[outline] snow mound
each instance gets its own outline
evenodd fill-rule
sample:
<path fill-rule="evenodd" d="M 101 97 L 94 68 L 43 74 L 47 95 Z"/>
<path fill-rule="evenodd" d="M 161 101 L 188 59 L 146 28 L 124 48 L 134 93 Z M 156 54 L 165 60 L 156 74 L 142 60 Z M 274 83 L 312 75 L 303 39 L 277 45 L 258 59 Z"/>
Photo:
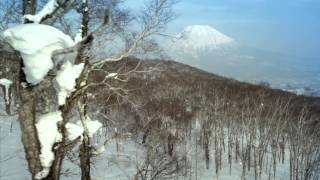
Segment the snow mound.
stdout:
<path fill-rule="evenodd" d="M 24 67 L 23 69 L 26 76 L 26 81 L 34 85 L 42 81 L 50 69 L 52 69 L 54 65 L 51 58 L 53 51 L 70 47 L 74 46 L 75 43 L 70 37 L 59 30 L 51 26 L 39 24 L 23 24 L 7 29 L 3 34 L 4 39 L 16 50 L 19 51 L 23 59 Z"/>
<path fill-rule="evenodd" d="M 52 151 L 53 145 L 58 142 L 61 142 L 62 138 L 62 134 L 59 132 L 58 128 L 57 123 L 63 120 L 60 110 L 56 112 L 52 112 L 39 117 L 39 120 L 37 124 L 36 122 L 36 126 L 38 133 L 38 135 L 41 146 L 41 150 L 40 159 L 43 170 L 36 175 L 36 179 L 41 179 L 47 176 L 50 170 L 50 168 L 55 157 L 54 158 L 54 154 Z"/>
<path fill-rule="evenodd" d="M 64 105 L 66 100 L 75 89 L 76 84 L 76 80 L 80 75 L 83 69 L 84 65 L 84 63 L 79 64 L 77 65 L 73 65 L 71 62 L 67 61 L 61 66 L 61 68 L 58 72 L 56 77 L 56 81 L 59 87 L 58 98 L 58 104 L 60 105 Z"/>

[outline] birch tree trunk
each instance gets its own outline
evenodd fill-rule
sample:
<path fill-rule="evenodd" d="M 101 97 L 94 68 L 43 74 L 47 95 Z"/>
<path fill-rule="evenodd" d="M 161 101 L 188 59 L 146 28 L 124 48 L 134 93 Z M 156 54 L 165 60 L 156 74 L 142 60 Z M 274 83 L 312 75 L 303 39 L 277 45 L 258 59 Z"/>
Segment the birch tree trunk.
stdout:
<path fill-rule="evenodd" d="M 24 65 L 23 66 L 23 61 L 20 57 L 19 92 L 18 91 L 20 101 L 19 114 L 19 119 L 21 131 L 21 135 L 22 141 L 24 147 L 29 169 L 33 180 L 37 173 L 41 171 L 40 154 L 40 145 L 38 137 L 37 130 L 35 125 L 36 121 L 35 117 L 36 113 L 36 104 L 34 87 L 30 87 L 26 88 L 21 87 L 22 83 L 26 83 L 25 75 L 22 69 Z M 23 0 L 23 14 L 35 14 L 36 12 L 37 0 Z M 24 22 L 27 23 L 29 22 Z"/>
<path fill-rule="evenodd" d="M 28 169 L 34 178 L 35 174 L 41 170 L 40 157 L 39 159 L 40 149 L 40 143 L 39 143 L 36 129 L 35 124 L 36 121 L 35 116 L 36 99 L 34 89 L 33 87 L 25 88 L 21 88 L 21 82 L 24 82 L 25 77 L 21 67 L 22 63 L 21 59 L 15 51 L 12 48 L 11 50 L 9 45 L 3 41 L 0 42 L 0 56 L 1 64 L 6 64 L 8 69 L 9 70 L 1 70 L 5 77 L 11 79 L 14 83 L 12 86 L 12 92 L 14 96 L 18 96 L 17 100 L 20 105 L 19 110 L 19 119 L 21 131 L 21 137 L 25 152 L 25 156 L 28 163 Z M 33 9 L 29 7 L 24 9 Z"/>
<path fill-rule="evenodd" d="M 35 124 L 36 124 L 36 112 L 44 112 L 50 107 L 48 107 L 50 103 L 46 104 L 42 104 L 39 106 L 40 101 L 38 100 L 42 97 L 46 97 L 45 102 L 51 97 L 46 95 L 49 94 L 48 88 L 52 90 L 53 89 L 51 79 L 47 78 L 37 86 L 30 86 L 26 88 L 21 87 L 22 83 L 27 83 L 25 77 L 23 70 L 23 62 L 21 58 L 18 62 L 20 62 L 19 88 L 18 92 L 20 101 L 19 114 L 19 118 L 22 138 L 22 142 L 25 150 L 26 155 L 26 159 L 28 163 L 28 167 L 33 179 L 37 173 L 41 171 L 41 166 L 40 157 L 41 149 L 37 131 Z M 66 11 L 71 5 L 75 0 L 58 0 L 61 5 L 53 14 L 42 20 L 47 24 L 53 24 L 59 15 L 63 15 Z M 23 15 L 28 14 L 36 14 L 37 0 L 23 0 Z M 46 179 L 59 179 L 57 177 L 53 178 L 53 175 L 60 176 L 61 163 L 58 168 L 52 168 L 53 171 L 57 170 L 59 173 L 51 172 Z M 31 22 L 25 21 L 26 24 Z M 36 107 L 41 107 L 41 109 L 39 108 Z"/>

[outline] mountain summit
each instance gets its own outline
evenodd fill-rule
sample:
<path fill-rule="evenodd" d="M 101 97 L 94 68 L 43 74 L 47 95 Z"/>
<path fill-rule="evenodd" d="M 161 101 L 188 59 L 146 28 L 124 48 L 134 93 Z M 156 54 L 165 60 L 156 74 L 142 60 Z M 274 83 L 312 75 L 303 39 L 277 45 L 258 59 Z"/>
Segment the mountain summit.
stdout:
<path fill-rule="evenodd" d="M 187 26 L 178 36 L 184 44 L 182 44 L 188 47 L 192 47 L 197 49 L 201 49 L 212 48 L 219 49 L 221 46 L 236 42 L 233 39 L 227 36 L 210 26 L 206 25 L 193 25 L 191 26 Z"/>
<path fill-rule="evenodd" d="M 169 47 L 169 51 L 172 56 L 173 53 L 173 57 L 180 58 L 182 54 L 183 56 L 186 55 L 194 59 L 198 59 L 200 55 L 206 54 L 210 52 L 216 51 L 217 52 L 221 52 L 227 48 L 236 44 L 236 41 L 226 35 L 222 33 L 210 26 L 206 25 L 191 25 L 193 26 L 188 26 L 184 28 L 184 30 L 177 35 L 177 39 L 173 41 Z"/>

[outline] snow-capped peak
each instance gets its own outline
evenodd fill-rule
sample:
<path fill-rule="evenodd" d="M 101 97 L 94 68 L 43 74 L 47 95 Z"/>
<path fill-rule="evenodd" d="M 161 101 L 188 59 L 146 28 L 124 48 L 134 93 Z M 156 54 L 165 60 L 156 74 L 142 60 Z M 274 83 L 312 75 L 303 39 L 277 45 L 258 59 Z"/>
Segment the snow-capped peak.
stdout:
<path fill-rule="evenodd" d="M 197 50 L 201 50 L 209 48 L 210 49 L 220 49 L 220 47 L 226 45 L 231 44 L 236 42 L 231 38 L 227 36 L 210 26 L 206 25 L 191 25 L 193 26 L 188 26 L 177 36 L 181 39 L 180 41 L 181 45 L 185 46 L 185 48 L 190 49 Z"/>
<path fill-rule="evenodd" d="M 188 59 L 194 60 L 198 60 L 201 56 L 205 56 L 212 53 L 217 54 L 223 54 L 229 49 L 234 49 L 237 45 L 236 41 L 220 32 L 212 27 L 207 25 L 194 25 L 185 27 L 183 31 L 176 36 L 177 38 L 171 43 L 170 41 L 168 46 L 166 46 L 168 54 L 173 58 L 179 60 Z"/>

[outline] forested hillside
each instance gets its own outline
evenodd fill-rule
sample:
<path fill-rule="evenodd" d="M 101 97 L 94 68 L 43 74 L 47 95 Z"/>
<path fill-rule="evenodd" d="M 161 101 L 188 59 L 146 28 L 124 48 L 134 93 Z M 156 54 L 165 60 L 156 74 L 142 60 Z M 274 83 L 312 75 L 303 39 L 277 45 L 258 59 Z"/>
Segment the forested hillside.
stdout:
<path fill-rule="evenodd" d="M 152 149 L 155 148 L 164 153 L 181 160 L 185 160 L 183 168 L 190 168 L 188 177 L 197 176 L 195 169 L 200 168 L 194 163 L 199 160 L 199 164 L 206 162 L 206 169 L 214 167 L 216 174 L 223 173 L 229 165 L 231 175 L 232 164 L 241 162 L 241 177 L 246 177 L 246 173 L 250 174 L 257 179 L 264 175 L 271 178 L 290 176 L 291 180 L 304 177 L 309 178 L 316 176 L 319 166 L 319 138 L 320 98 L 300 96 L 280 90 L 275 90 L 262 85 L 254 85 L 214 75 L 192 67 L 172 61 L 152 60 L 141 61 L 133 58 L 129 58 L 104 68 L 108 72 L 118 71 L 120 80 L 122 71 L 129 78 L 123 80 L 128 83 L 115 86 L 122 88 L 121 94 L 115 94 L 110 90 L 95 88 L 91 90 L 91 95 L 96 97 L 100 102 L 92 102 L 91 109 L 107 121 L 105 122 L 112 132 L 115 126 L 118 134 L 130 134 L 134 141 Z M 92 81 L 101 82 L 101 78 L 97 72 Z M 106 82 L 112 85 L 115 81 Z M 190 143 L 198 144 L 189 147 Z M 284 175 L 278 172 L 285 171 Z M 130 74 L 132 70 L 137 71 Z"/>

